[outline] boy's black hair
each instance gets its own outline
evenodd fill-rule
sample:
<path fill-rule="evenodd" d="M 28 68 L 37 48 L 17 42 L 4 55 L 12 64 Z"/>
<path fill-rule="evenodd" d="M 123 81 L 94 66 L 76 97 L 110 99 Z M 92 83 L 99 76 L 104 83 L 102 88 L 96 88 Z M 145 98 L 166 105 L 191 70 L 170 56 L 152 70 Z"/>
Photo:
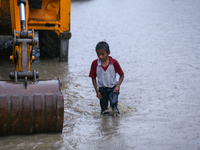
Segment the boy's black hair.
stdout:
<path fill-rule="evenodd" d="M 99 42 L 96 46 L 96 50 L 105 49 L 105 50 L 107 53 L 110 52 L 109 46 L 108 43 L 107 43 L 103 41 Z"/>

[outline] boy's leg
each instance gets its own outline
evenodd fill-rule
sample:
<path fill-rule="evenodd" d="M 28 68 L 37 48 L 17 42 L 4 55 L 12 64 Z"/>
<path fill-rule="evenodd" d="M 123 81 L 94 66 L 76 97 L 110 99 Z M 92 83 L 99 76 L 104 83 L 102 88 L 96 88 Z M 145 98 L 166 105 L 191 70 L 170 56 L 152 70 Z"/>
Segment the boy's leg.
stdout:
<path fill-rule="evenodd" d="M 119 113 L 118 106 L 117 108 L 118 102 L 118 97 L 119 93 L 114 93 L 113 90 L 112 90 L 109 95 L 110 104 L 112 109 L 114 110 L 115 109 L 117 113 Z"/>
<path fill-rule="evenodd" d="M 111 92 L 109 96 L 110 102 L 110 104 L 112 108 L 117 107 L 118 101 L 118 97 L 119 93 L 117 93 Z"/>
<path fill-rule="evenodd" d="M 102 97 L 100 100 L 101 112 L 101 114 L 106 110 L 108 109 L 108 105 L 109 93 L 107 89 L 105 88 L 100 88 L 99 91 L 101 93 Z"/>

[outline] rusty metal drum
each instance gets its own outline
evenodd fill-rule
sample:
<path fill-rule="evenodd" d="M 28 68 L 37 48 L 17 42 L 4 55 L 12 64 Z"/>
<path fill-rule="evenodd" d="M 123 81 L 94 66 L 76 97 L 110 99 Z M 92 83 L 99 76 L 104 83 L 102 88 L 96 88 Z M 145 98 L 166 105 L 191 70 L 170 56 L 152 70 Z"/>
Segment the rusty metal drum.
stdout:
<path fill-rule="evenodd" d="M 29 82 L 27 86 L 28 87 L 24 86 L 23 82 L 14 83 L 11 81 L 0 81 L 0 136 L 11 135 L 27 134 L 46 133 L 62 133 L 63 124 L 64 106 L 64 101 L 63 96 L 60 89 L 61 85 L 60 80 L 51 80 L 49 81 Z"/>

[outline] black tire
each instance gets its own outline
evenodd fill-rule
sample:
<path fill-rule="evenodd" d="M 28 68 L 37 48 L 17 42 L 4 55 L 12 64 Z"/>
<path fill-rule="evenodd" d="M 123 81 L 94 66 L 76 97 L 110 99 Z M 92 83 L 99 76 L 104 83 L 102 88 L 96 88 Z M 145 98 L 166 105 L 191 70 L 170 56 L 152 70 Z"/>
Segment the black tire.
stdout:
<path fill-rule="evenodd" d="M 10 8 L 9 1 L 7 0 L 2 0 L 1 4 L 0 13 L 0 34 L 3 35 L 12 35 L 12 28 L 11 23 Z"/>
<path fill-rule="evenodd" d="M 39 39 L 40 53 L 40 57 L 43 58 L 54 58 L 59 56 L 60 52 L 60 40 L 57 33 L 53 31 L 47 30 L 49 31 L 39 31 Z"/>

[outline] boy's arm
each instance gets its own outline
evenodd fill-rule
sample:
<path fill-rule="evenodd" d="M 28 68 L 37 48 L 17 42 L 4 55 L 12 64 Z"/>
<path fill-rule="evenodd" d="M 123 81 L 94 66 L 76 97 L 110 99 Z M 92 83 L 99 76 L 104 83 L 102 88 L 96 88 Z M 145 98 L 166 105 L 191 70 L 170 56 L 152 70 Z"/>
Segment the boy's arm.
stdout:
<path fill-rule="evenodd" d="M 123 81 L 124 78 L 124 74 L 119 77 L 119 81 L 117 85 L 116 86 L 113 91 L 114 93 L 118 93 L 120 89 L 120 86 Z"/>
<path fill-rule="evenodd" d="M 92 81 L 94 88 L 95 89 L 97 98 L 101 99 L 102 98 L 101 94 L 98 90 L 97 85 L 96 78 L 92 78 Z"/>

